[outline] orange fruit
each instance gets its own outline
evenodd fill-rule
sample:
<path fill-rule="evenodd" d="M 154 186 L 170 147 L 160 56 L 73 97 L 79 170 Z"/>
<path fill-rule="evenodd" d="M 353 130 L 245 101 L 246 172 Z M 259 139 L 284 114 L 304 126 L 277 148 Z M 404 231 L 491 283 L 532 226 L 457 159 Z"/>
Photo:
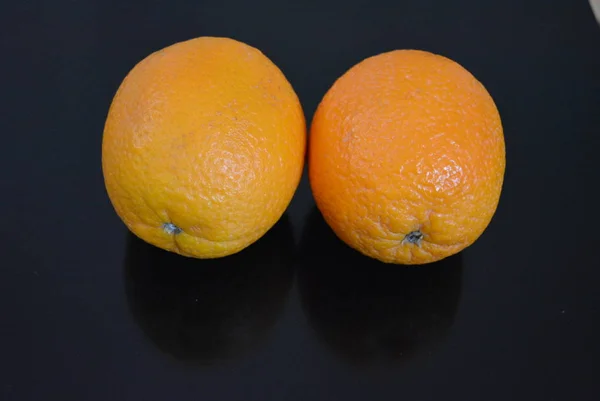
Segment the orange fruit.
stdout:
<path fill-rule="evenodd" d="M 446 57 L 419 50 L 395 50 L 368 58 L 355 65 L 335 82 L 319 104 L 311 125 L 309 140 L 309 177 L 316 204 L 329 226 L 347 244 L 366 255 L 386 263 L 409 264 L 429 263 L 459 252 L 474 243 L 489 225 L 499 202 L 505 172 L 505 144 L 500 116 L 493 100 L 482 84 L 462 66 Z"/>
<path fill-rule="evenodd" d="M 155 246 L 187 256 L 199 258 L 223 257 L 240 251 L 264 235 L 282 216 L 298 186 L 303 167 L 306 143 L 306 129 L 303 111 L 294 90 L 278 67 L 256 48 L 229 38 L 200 37 L 171 45 L 146 57 L 129 72 L 115 94 L 107 116 L 102 142 L 102 164 L 106 190 L 117 214 L 135 235 Z"/>

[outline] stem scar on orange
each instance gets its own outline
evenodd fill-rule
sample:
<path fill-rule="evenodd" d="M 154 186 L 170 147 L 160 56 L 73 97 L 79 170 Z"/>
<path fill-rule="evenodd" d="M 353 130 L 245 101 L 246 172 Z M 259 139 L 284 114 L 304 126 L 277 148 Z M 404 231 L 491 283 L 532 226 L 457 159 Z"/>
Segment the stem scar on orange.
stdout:
<path fill-rule="evenodd" d="M 199 258 L 217 258 L 236 253 L 262 237 L 282 216 L 298 186 L 303 167 L 306 144 L 306 125 L 301 105 L 292 87 L 278 67 L 256 48 L 230 38 L 200 37 L 171 45 L 146 57 L 130 71 L 118 89 L 109 110 L 103 135 L 102 164 L 106 190 L 117 214 L 135 235 L 155 246 L 187 256 Z"/>
<path fill-rule="evenodd" d="M 395 50 L 370 57 L 355 65 L 338 79 L 322 99 L 312 121 L 309 139 L 309 179 L 316 203 L 325 220 L 341 240 L 366 255 L 386 263 L 407 264 L 423 264 L 439 260 L 456 253 L 473 244 L 488 226 L 497 208 L 503 184 L 505 168 L 505 144 L 500 116 L 493 100 L 485 88 L 470 72 L 454 61 L 442 56 L 419 50 Z"/>

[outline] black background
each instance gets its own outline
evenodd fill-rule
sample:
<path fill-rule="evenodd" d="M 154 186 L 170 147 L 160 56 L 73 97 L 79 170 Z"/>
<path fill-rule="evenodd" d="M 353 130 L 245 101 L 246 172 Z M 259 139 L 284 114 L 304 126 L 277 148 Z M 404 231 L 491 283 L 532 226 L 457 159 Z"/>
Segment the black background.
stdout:
<path fill-rule="evenodd" d="M 0 149 L 1 218 L 0 231 L 0 400 L 349 400 L 596 400 L 600 398 L 600 297 L 598 161 L 600 122 L 600 29 L 586 0 L 409 1 L 381 2 L 354 1 L 264 2 L 56 0 L 4 2 L 0 6 L 0 115 L 2 142 Z M 119 84 L 133 65 L 151 52 L 175 42 L 203 35 L 232 37 L 258 47 L 282 69 L 302 100 L 308 123 L 321 97 L 337 77 L 362 58 L 397 48 L 418 48 L 446 55 L 462 64 L 483 82 L 498 104 L 505 130 L 508 166 L 500 206 L 487 231 L 473 246 L 447 261 L 418 270 L 378 265 L 341 246 L 315 211 L 306 176 L 282 221 L 258 243 L 234 258 L 211 263 L 186 260 L 155 250 L 129 235 L 107 200 L 101 172 L 101 137 L 108 106 Z"/>

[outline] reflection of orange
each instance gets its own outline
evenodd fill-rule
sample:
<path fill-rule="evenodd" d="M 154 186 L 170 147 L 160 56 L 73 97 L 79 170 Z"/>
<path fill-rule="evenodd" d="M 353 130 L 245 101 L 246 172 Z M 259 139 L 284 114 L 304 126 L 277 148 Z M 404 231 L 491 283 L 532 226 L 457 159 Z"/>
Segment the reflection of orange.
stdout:
<path fill-rule="evenodd" d="M 231 39 L 205 37 L 179 43 L 152 54 L 135 66 L 122 83 L 112 103 L 106 123 L 103 141 L 103 169 L 107 191 L 117 213 L 133 233 L 153 245 L 188 256 L 203 258 L 214 258 L 238 252 L 265 234 L 283 214 L 297 188 L 303 167 L 306 135 L 304 115 L 295 92 L 282 73 L 268 58 L 255 48 Z"/>
<path fill-rule="evenodd" d="M 337 81 L 324 97 L 315 114 L 311 128 L 309 151 L 309 176 L 315 200 L 325 219 L 340 238 L 352 247 L 371 257 L 390 263 L 421 264 L 438 260 L 458 252 L 473 243 L 484 231 L 496 210 L 503 182 L 505 166 L 505 150 L 502 126 L 495 104 L 485 88 L 467 71 L 456 63 L 444 57 L 417 50 L 398 50 L 371 57 L 353 67 Z"/>
<path fill-rule="evenodd" d="M 361 368 L 392 368 L 406 364 L 415 356 L 434 352 L 451 330 L 460 300 L 462 281 L 462 257 L 460 253 L 431 264 L 428 268 L 398 268 L 364 256 L 347 246 L 335 236 L 318 211 L 313 209 L 308 218 L 301 238 L 296 277 L 297 287 L 302 307 L 308 322 L 319 339 L 328 348 L 343 361 Z M 337 262 L 324 266 L 320 261 L 325 253 Z"/>
<path fill-rule="evenodd" d="M 147 244 L 131 235 L 126 249 L 125 286 L 127 298 L 134 320 L 157 348 L 189 367 L 201 367 L 228 362 L 258 350 L 269 338 L 275 325 L 280 317 L 294 278 L 294 239 L 290 219 L 284 214 L 271 230 L 251 246 L 229 257 L 203 260 L 183 257 Z"/>

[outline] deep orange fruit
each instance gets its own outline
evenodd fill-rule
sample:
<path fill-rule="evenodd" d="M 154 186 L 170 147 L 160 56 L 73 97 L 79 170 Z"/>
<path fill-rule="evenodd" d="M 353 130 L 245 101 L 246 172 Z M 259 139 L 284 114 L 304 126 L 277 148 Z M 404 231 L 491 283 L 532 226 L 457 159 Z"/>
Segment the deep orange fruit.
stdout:
<path fill-rule="evenodd" d="M 102 165 L 107 192 L 117 213 L 131 231 L 144 240 L 158 247 L 191 257 L 212 258 L 233 254 L 250 245 L 267 232 L 284 213 L 297 187 L 303 168 L 306 137 L 305 119 L 300 103 L 292 87 L 278 67 L 256 48 L 229 38 L 202 37 L 178 43 L 151 54 L 132 69 L 121 84 L 112 102 L 105 125 L 102 148 Z"/>
<path fill-rule="evenodd" d="M 371 257 L 388 263 L 421 264 L 436 261 L 458 252 L 474 243 L 490 223 L 499 202 L 505 172 L 505 144 L 500 116 L 493 100 L 482 84 L 462 66 L 446 57 L 419 50 L 396 50 L 368 58 L 354 66 L 336 81 L 321 101 L 312 122 L 309 140 L 309 177 L 316 204 L 335 233 L 350 246 Z"/>

